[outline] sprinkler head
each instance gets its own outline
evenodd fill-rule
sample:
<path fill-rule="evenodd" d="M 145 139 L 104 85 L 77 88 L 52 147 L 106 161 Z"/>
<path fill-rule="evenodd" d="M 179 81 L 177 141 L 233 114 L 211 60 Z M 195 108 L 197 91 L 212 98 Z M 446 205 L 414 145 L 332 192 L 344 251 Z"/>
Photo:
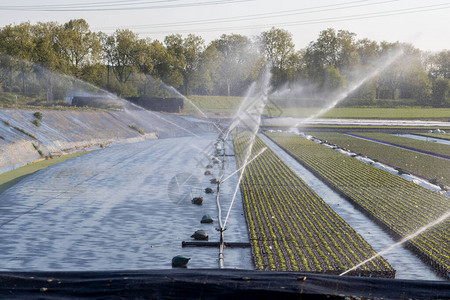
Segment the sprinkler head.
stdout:
<path fill-rule="evenodd" d="M 199 222 L 205 224 L 213 223 L 213 218 L 208 214 L 207 214 L 203 216 L 201 221 Z"/>
<path fill-rule="evenodd" d="M 203 197 L 195 197 L 190 201 L 194 204 L 198 205 L 202 205 L 204 200 Z"/>
<path fill-rule="evenodd" d="M 209 238 L 207 233 L 203 230 L 199 230 L 195 231 L 193 235 L 190 236 L 192 237 L 196 240 L 208 240 L 208 238 Z"/>
<path fill-rule="evenodd" d="M 190 259 L 191 258 L 187 258 L 181 255 L 178 255 L 172 258 L 172 267 L 175 268 L 187 268 L 187 265 Z"/>

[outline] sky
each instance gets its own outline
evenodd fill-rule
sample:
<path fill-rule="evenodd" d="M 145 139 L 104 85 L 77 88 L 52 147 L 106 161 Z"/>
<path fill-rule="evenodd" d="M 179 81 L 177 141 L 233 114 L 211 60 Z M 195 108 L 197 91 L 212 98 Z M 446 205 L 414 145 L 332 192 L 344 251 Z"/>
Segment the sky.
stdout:
<path fill-rule="evenodd" d="M 62 24 L 72 19 L 85 19 L 93 31 L 100 31 L 110 34 L 119 28 L 131 30 L 139 34 L 140 38 L 149 38 L 163 41 L 165 36 L 172 34 L 179 33 L 185 36 L 190 33 L 199 35 L 208 43 L 224 34 L 234 33 L 253 37 L 273 27 L 285 29 L 291 33 L 297 50 L 307 47 L 310 42 L 316 40 L 320 32 L 328 28 L 347 30 L 356 34 L 357 39 L 367 38 L 375 41 L 402 42 L 410 43 L 421 50 L 435 52 L 450 48 L 450 1 L 440 0 L 344 0 L 340 1 L 318 0 L 130 0 L 13 0 L 0 0 L 0 27 L 12 24 L 46 22 L 52 21 Z"/>

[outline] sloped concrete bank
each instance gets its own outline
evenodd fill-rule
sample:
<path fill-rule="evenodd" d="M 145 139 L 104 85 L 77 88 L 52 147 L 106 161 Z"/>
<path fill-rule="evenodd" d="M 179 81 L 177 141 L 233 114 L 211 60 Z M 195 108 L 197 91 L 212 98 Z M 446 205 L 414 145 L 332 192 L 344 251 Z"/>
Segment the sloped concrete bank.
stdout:
<path fill-rule="evenodd" d="M 211 131 L 213 126 L 210 122 L 195 119 L 187 116 L 171 115 L 143 110 L 123 111 L 67 111 L 39 110 L 42 115 L 39 126 L 36 125 L 35 110 L 0 109 L 0 173 L 9 170 L 28 162 L 36 160 L 43 156 L 58 155 L 68 152 L 89 148 L 108 145 L 114 143 L 135 142 L 149 139 L 180 136 L 193 135 L 200 131 Z"/>

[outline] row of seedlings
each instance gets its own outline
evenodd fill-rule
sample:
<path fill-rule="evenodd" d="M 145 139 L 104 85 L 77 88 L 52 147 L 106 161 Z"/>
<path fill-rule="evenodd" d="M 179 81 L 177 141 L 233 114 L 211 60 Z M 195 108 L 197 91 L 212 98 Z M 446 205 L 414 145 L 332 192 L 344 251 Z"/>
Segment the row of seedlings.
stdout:
<path fill-rule="evenodd" d="M 444 190 L 450 185 L 450 160 L 432 156 L 425 154 L 407 150 L 358 138 L 340 133 L 330 132 L 315 132 L 314 137 L 324 140 L 337 146 L 343 149 L 348 149 L 363 156 L 367 156 L 375 161 L 379 161 L 383 163 L 397 168 L 398 172 L 407 172 L 428 180 L 430 183 L 438 185 Z"/>
<path fill-rule="evenodd" d="M 254 160 L 246 167 L 240 185 L 255 265 L 256 269 L 265 270 L 290 271 L 301 271 L 334 274 L 340 274 L 374 255 L 374 251 L 369 244 L 342 219 L 300 178 L 270 149 L 264 152 Z M 354 275 L 380 277 L 395 277 L 395 271 L 383 258 L 379 257 L 349 274 Z M 250 138 L 250 132 L 236 132 L 233 137 L 238 169 L 242 166 Z M 257 136 L 252 147 L 252 156 L 258 153 L 267 145 Z"/>
<path fill-rule="evenodd" d="M 448 145 L 437 143 L 432 143 L 425 141 L 414 139 L 408 137 L 404 137 L 392 134 L 377 132 L 359 132 L 350 134 L 360 137 L 366 138 L 373 141 L 378 142 L 380 141 L 386 143 L 396 146 L 405 147 L 406 149 L 423 151 L 432 155 L 438 156 L 449 157 L 450 155 L 450 148 Z"/>
<path fill-rule="evenodd" d="M 308 169 L 343 196 L 359 207 L 364 213 L 384 227 L 391 234 L 396 238 L 405 238 L 448 213 L 450 209 L 450 199 L 442 194 L 431 191 L 386 171 L 379 169 L 299 136 L 287 133 L 266 133 L 267 136 L 289 153 Z M 448 277 L 450 269 L 450 220 L 448 218 L 409 241 L 407 245 L 415 251 L 424 261 L 428 263 L 442 276 Z"/>

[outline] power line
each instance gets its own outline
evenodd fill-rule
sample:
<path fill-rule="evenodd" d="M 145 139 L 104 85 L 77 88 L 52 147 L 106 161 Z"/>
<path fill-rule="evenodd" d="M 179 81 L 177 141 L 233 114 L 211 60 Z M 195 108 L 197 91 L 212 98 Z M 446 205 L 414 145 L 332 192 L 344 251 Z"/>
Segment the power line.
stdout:
<path fill-rule="evenodd" d="M 166 2 L 171 2 L 184 1 L 182 0 L 157 0 L 153 1 L 141 0 L 122 0 L 118 1 L 96 2 L 83 3 L 61 4 L 49 4 L 45 5 L 45 4 L 33 6 L 28 5 L 14 6 L 0 6 L 0 9 L 11 10 L 28 10 L 26 9 L 35 10 L 42 9 L 42 10 L 46 9 L 69 8 L 94 7 L 112 6 L 116 5 L 123 6 L 129 6 L 139 4 L 148 4 Z"/>
<path fill-rule="evenodd" d="M 359 14 L 336 17 L 324 18 L 301 21 L 294 21 L 290 22 L 252 25 L 244 26 L 226 27 L 206 28 L 174 30 L 167 30 L 143 32 L 138 32 L 141 34 L 163 34 L 176 32 L 179 33 L 204 32 L 227 31 L 239 31 L 243 30 L 267 28 L 279 26 L 283 26 L 287 27 L 292 26 L 298 26 L 334 22 L 367 19 L 415 13 L 442 10 L 450 8 L 450 3 L 425 6 L 387 11 L 383 11 L 371 13 Z"/>
<path fill-rule="evenodd" d="M 381 1 L 373 3 L 356 4 L 356 3 L 367 2 L 370 0 L 360 0 L 358 1 L 354 1 L 335 4 L 318 6 L 298 9 L 256 14 L 239 16 L 233 17 L 209 19 L 192 21 L 152 24 L 127 26 L 128 29 L 137 29 L 173 26 L 179 26 L 200 25 L 218 23 L 264 19 L 291 16 L 296 15 L 313 13 L 358 7 L 363 6 L 383 4 L 391 2 L 397 2 L 400 0 L 393 0 Z M 114 29 L 117 27 L 102 27 L 96 29 L 103 30 Z"/>
<path fill-rule="evenodd" d="M 76 11 L 80 12 L 97 11 L 122 11 L 155 9 L 178 8 L 205 6 L 228 4 L 233 4 L 238 3 L 256 1 L 254 0 L 212 0 L 201 2 L 196 1 L 189 3 L 159 4 L 161 5 L 146 5 L 148 4 L 152 4 L 164 2 L 176 2 L 181 0 L 168 0 L 166 1 L 160 0 L 154 1 L 147 1 L 140 3 L 136 3 L 136 1 L 129 1 L 125 4 L 111 4 L 106 3 L 90 7 L 90 4 L 85 4 L 65 6 L 61 5 L 35 6 L 0 6 L 0 10 L 19 11 L 44 11 L 49 12 Z M 142 6 L 134 6 L 137 4 Z M 116 1 L 119 2 L 126 2 L 124 1 Z"/>

